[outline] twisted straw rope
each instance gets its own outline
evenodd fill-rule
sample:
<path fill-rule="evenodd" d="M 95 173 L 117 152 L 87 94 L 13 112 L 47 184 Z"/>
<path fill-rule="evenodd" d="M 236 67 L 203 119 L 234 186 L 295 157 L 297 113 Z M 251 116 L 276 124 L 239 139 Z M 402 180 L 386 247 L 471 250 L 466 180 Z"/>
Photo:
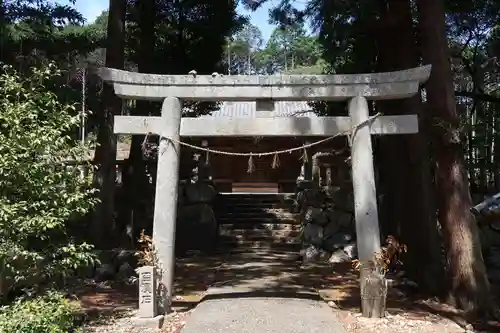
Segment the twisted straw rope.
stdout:
<path fill-rule="evenodd" d="M 260 157 L 264 156 L 277 155 L 287 153 L 291 153 L 295 151 L 304 150 L 311 147 L 321 144 L 328 141 L 340 136 L 347 135 L 349 139 L 349 143 L 351 147 L 351 138 L 354 133 L 361 127 L 377 118 L 382 115 L 380 112 L 360 123 L 352 127 L 348 130 L 340 132 L 334 135 L 317 141 L 292 148 L 281 150 L 267 152 L 253 153 L 231 152 L 212 149 L 198 146 L 168 137 L 164 137 L 170 141 L 196 150 L 214 154 L 233 156 L 254 157 L 252 156 Z"/>

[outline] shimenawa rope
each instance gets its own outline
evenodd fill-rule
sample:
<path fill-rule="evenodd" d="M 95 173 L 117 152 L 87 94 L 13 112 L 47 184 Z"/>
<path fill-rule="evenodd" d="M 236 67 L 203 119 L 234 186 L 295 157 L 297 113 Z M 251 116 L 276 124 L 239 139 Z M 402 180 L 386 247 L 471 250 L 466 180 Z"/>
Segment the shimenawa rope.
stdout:
<path fill-rule="evenodd" d="M 352 146 L 352 137 L 359 128 L 372 121 L 382 115 L 380 112 L 360 123 L 352 127 L 348 130 L 340 132 L 334 135 L 317 141 L 292 148 L 268 152 L 262 152 L 256 153 L 250 152 L 246 153 L 240 152 L 234 152 L 222 151 L 198 146 L 168 137 L 164 138 L 170 141 L 199 151 L 203 151 L 207 153 L 206 162 L 208 162 L 208 154 L 214 154 L 232 156 L 249 157 L 247 173 L 252 173 L 255 168 L 253 161 L 254 156 L 260 157 L 274 155 L 272 165 L 273 169 L 279 167 L 279 159 L 278 155 L 286 153 L 291 153 L 295 151 L 304 150 L 301 158 L 304 162 L 308 162 L 308 158 L 306 149 L 324 143 L 340 136 L 346 135 L 348 138 L 349 146 Z M 143 143 L 144 148 L 148 137 L 152 133 L 147 133 Z"/>

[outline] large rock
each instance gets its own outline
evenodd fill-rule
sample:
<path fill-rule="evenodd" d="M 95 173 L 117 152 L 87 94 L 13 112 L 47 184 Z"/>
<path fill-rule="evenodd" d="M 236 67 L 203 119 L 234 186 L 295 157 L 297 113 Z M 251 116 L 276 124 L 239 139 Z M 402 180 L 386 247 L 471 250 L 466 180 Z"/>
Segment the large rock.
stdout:
<path fill-rule="evenodd" d="M 305 222 L 308 223 L 316 224 L 322 226 L 326 225 L 328 223 L 328 219 L 321 208 L 312 207 L 308 207 L 305 214 L 304 219 Z"/>
<path fill-rule="evenodd" d="M 122 264 L 126 263 L 130 265 L 132 268 L 137 267 L 137 260 L 136 251 L 134 250 L 117 249 L 116 251 L 116 255 L 114 261 L 115 267 L 119 268 Z"/>
<path fill-rule="evenodd" d="M 353 242 L 348 244 L 341 249 L 338 249 L 333 252 L 329 259 L 329 263 L 334 264 L 340 263 L 349 262 L 357 258 L 357 247 L 355 242 Z"/>
<path fill-rule="evenodd" d="M 309 246 L 301 251 L 302 259 L 303 259 L 303 263 L 306 264 L 314 261 L 319 257 L 321 252 L 320 249 L 313 245 L 309 245 Z"/>
<path fill-rule="evenodd" d="M 298 180 L 296 183 L 298 189 L 301 190 L 312 189 L 314 188 L 316 184 L 313 181 L 309 180 Z"/>
<path fill-rule="evenodd" d="M 303 238 L 305 243 L 320 246 L 323 242 L 323 238 L 324 234 L 323 231 L 323 227 L 322 227 L 318 225 L 309 223 L 304 227 L 303 232 Z"/>
<path fill-rule="evenodd" d="M 117 277 L 121 280 L 126 280 L 131 277 L 136 276 L 136 272 L 132 266 L 129 263 L 125 262 L 119 268 L 117 273 Z"/>
<path fill-rule="evenodd" d="M 179 222 L 183 224 L 215 224 L 216 221 L 213 209 L 209 204 L 196 204 L 182 207 L 178 214 L 179 218 Z"/>
<path fill-rule="evenodd" d="M 323 201 L 323 196 L 321 191 L 317 189 L 307 189 L 302 191 L 298 197 L 299 204 L 316 207 L 320 207 L 322 205 Z"/>
<path fill-rule="evenodd" d="M 338 250 L 334 252 L 333 252 L 328 261 L 332 264 L 342 263 L 351 261 L 351 260 L 347 254 L 342 250 Z"/>
<path fill-rule="evenodd" d="M 185 195 L 187 202 L 191 204 L 196 203 L 194 204 L 203 203 L 209 203 L 213 202 L 217 194 L 215 188 L 210 185 L 202 183 L 197 183 L 191 184 L 186 185 L 185 191 Z"/>
<path fill-rule="evenodd" d="M 344 212 L 339 212 L 337 216 L 337 220 L 339 225 L 343 228 L 350 230 L 354 230 L 355 226 L 354 225 L 354 217 L 352 213 Z"/>
<path fill-rule="evenodd" d="M 336 249 L 340 249 L 349 244 L 353 239 L 353 235 L 348 232 L 339 232 L 335 234 L 330 236 L 324 240 L 323 244 L 323 248 L 328 251 L 335 251 Z"/>
<path fill-rule="evenodd" d="M 206 252 L 210 252 L 214 249 L 216 240 L 218 227 L 214 212 L 211 206 L 207 204 L 195 204 L 197 205 L 184 206 L 180 211 L 177 223 L 176 242 L 176 250 L 180 253 L 191 250 L 198 250 Z"/>
<path fill-rule="evenodd" d="M 344 187 L 339 189 L 333 193 L 332 194 L 332 198 L 335 202 L 335 206 L 339 208 L 339 210 L 350 212 L 354 212 L 354 198 L 352 188 L 348 188 Z"/>
<path fill-rule="evenodd" d="M 101 281 L 113 280 L 115 278 L 116 272 L 114 265 L 106 263 L 101 265 L 97 268 L 95 274 L 96 272 L 95 280 L 100 282 Z"/>
<path fill-rule="evenodd" d="M 340 225 L 337 219 L 335 219 L 329 218 L 330 222 L 325 226 L 324 231 L 324 237 L 327 238 L 328 238 L 334 235 L 339 232 L 340 229 Z M 330 211 L 330 215 L 332 214 Z"/>
<path fill-rule="evenodd" d="M 356 242 L 352 242 L 344 246 L 343 250 L 349 257 L 352 260 L 356 259 L 358 257 L 357 246 Z"/>

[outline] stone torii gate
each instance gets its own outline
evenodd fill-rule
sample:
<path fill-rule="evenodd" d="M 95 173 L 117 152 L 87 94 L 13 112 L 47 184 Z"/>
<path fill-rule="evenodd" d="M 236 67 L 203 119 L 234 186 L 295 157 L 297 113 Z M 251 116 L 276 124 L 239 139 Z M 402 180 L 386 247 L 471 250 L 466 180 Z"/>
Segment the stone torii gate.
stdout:
<path fill-rule="evenodd" d="M 115 93 L 124 99 L 163 101 L 161 117 L 115 116 L 114 133 L 139 134 L 154 133 L 161 137 L 159 146 L 154 215 L 153 240 L 163 272 L 161 279 L 166 291 L 163 301 L 168 311 L 171 301 L 173 276 L 175 260 L 174 252 L 179 173 L 180 137 L 229 136 L 233 137 L 264 136 L 291 136 L 326 137 L 346 133 L 355 127 L 351 135 L 351 160 L 354 191 L 356 229 L 359 259 L 361 263 L 368 263 L 380 249 L 380 241 L 371 134 L 409 134 L 418 132 L 418 119 L 416 115 L 391 116 L 380 116 L 370 121 L 367 100 L 397 99 L 408 98 L 418 93 L 420 84 L 424 83 L 430 75 L 431 67 L 426 66 L 395 72 L 369 74 L 337 75 L 230 76 L 190 75 L 165 75 L 143 74 L 102 67 L 100 75 L 103 80 L 113 84 Z M 301 101 L 336 101 L 349 100 L 349 117 L 329 117 L 307 118 L 303 117 L 215 118 L 181 118 L 182 100 L 207 101 L 257 101 L 259 107 L 272 111 L 276 100 Z M 361 272 L 361 288 L 365 279 Z"/>

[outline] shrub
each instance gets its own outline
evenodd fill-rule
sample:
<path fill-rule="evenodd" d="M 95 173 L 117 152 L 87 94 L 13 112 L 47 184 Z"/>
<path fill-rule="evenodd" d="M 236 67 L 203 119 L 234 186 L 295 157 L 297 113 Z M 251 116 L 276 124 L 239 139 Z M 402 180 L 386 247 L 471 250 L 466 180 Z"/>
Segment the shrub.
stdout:
<path fill-rule="evenodd" d="M 53 293 L 52 293 L 32 299 L 20 299 L 11 305 L 0 308 L 0 332 L 5 333 L 67 333 L 74 332 L 77 328 L 76 314 L 79 307 L 61 295 Z"/>
<path fill-rule="evenodd" d="M 33 70 L 31 77 L 23 78 L 9 66 L 3 66 L 0 75 L 0 301 L 13 289 L 36 286 L 43 281 L 53 281 L 66 276 L 74 270 L 92 262 L 91 246 L 77 241 L 69 232 L 69 226 L 92 208 L 96 201 L 89 179 L 82 178 L 74 161 L 83 162 L 89 151 L 87 147 L 78 142 L 75 131 L 80 119 L 74 106 L 62 104 L 53 91 L 61 88 L 57 83 L 61 73 L 51 64 L 44 68 Z"/>

